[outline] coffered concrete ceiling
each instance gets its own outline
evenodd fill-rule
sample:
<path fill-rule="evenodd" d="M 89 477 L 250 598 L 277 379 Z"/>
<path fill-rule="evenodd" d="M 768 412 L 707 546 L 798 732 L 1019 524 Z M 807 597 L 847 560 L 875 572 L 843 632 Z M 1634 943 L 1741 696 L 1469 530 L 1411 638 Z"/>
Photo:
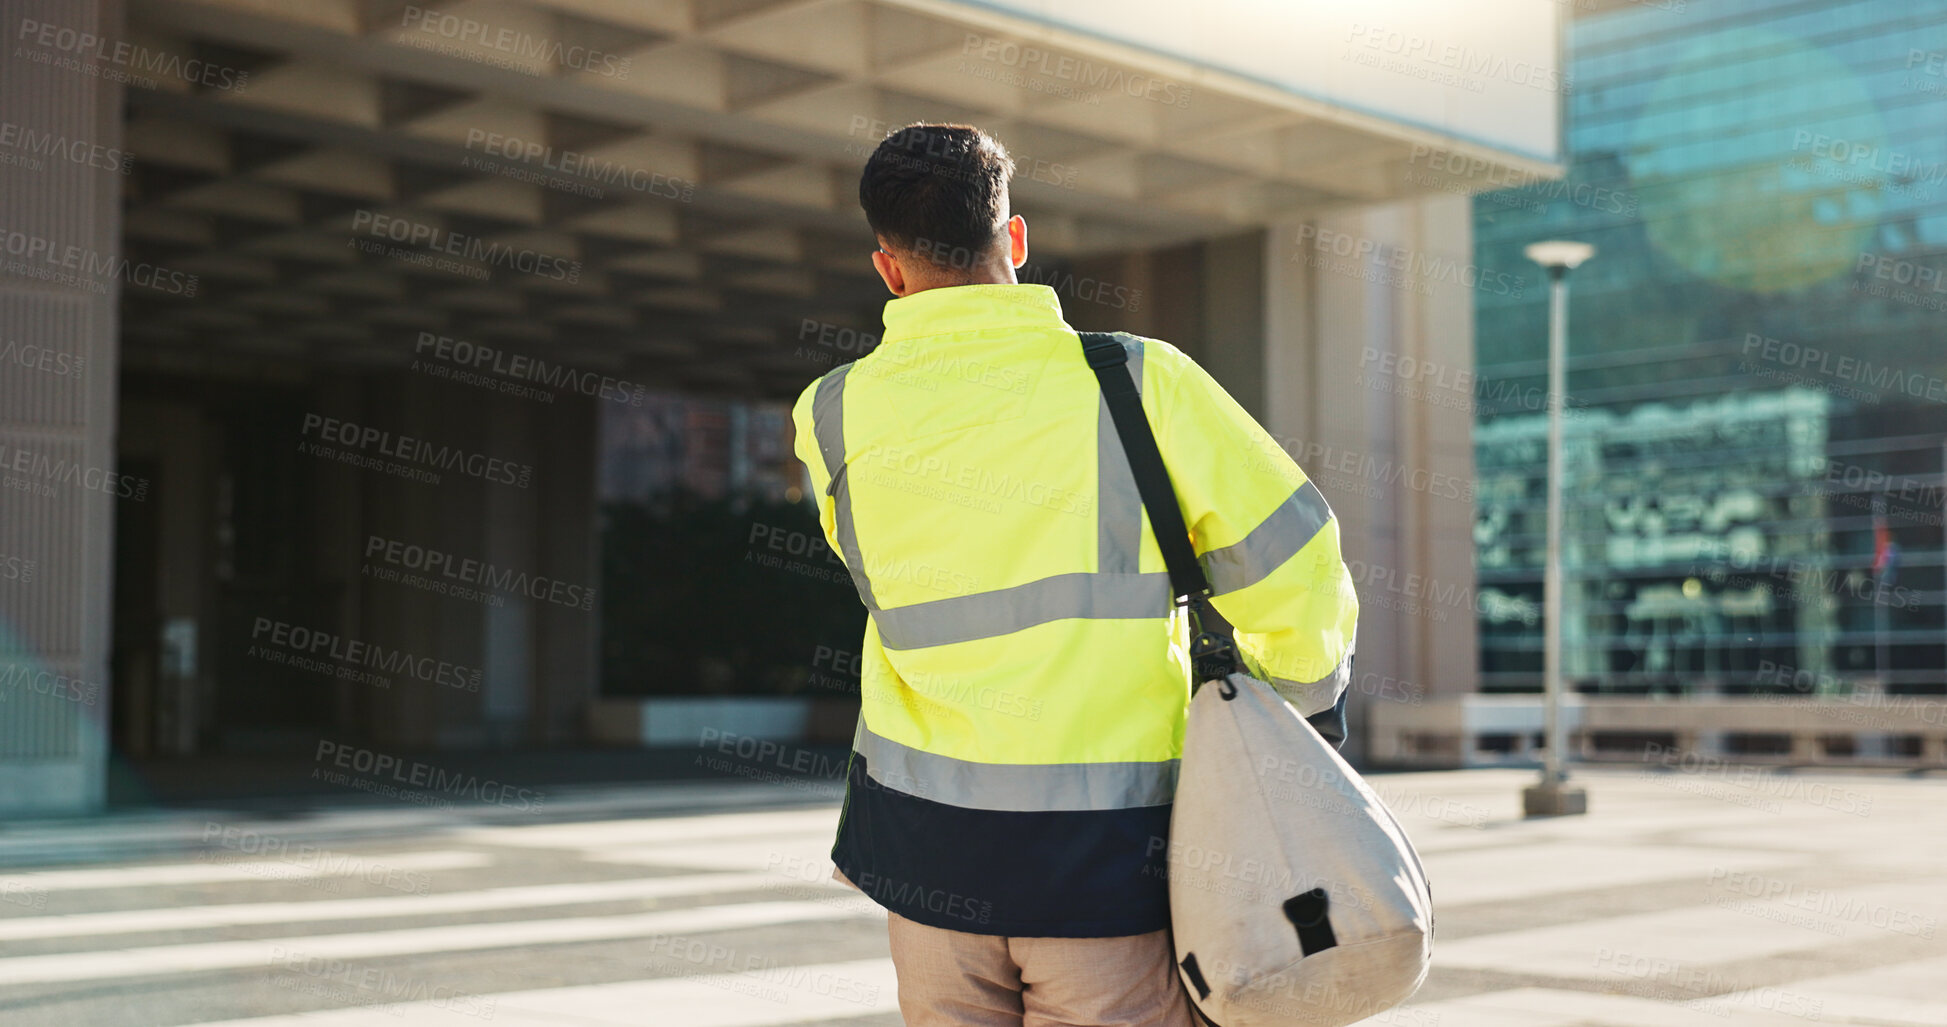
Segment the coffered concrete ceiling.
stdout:
<path fill-rule="evenodd" d="M 479 0 L 411 4 L 390 0 L 129 0 L 127 38 L 144 52 L 200 59 L 200 75 L 151 73 L 128 89 L 125 231 L 130 257 L 199 276 L 194 298 L 125 286 L 123 328 L 132 365 L 180 366 L 243 358 L 382 364 L 405 360 L 422 332 L 636 370 L 638 381 L 786 396 L 807 378 L 789 343 L 805 319 L 861 323 L 885 297 L 865 258 L 873 246 L 855 202 L 858 167 L 887 130 L 915 120 L 968 120 L 999 136 L 1016 157 L 1015 208 L 1029 219 L 1036 262 L 1152 247 L 1243 230 L 1278 216 L 1487 185 L 1414 160 L 1438 146 L 1531 174 L 1550 170 L 1225 74 L 969 5 L 923 0 Z"/>

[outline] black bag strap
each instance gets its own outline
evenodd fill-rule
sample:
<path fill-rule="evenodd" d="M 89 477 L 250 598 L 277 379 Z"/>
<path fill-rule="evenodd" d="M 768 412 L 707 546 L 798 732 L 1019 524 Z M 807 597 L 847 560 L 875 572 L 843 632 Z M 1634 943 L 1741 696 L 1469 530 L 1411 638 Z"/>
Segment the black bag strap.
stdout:
<path fill-rule="evenodd" d="M 1223 680 L 1239 667 L 1231 639 L 1217 632 L 1205 630 L 1211 588 L 1194 551 L 1170 478 L 1132 376 L 1125 369 L 1128 359 L 1124 333 L 1079 333 L 1085 356 L 1098 381 L 1167 568 L 1174 596 L 1189 607 L 1192 636 L 1191 654 L 1199 680 Z M 1234 693 L 1227 681 L 1224 686 L 1226 698 Z"/>

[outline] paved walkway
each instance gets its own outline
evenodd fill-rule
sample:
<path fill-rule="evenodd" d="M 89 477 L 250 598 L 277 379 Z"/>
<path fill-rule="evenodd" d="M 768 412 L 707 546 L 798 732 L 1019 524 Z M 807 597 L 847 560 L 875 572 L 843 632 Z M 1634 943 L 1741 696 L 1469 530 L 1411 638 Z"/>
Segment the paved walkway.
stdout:
<path fill-rule="evenodd" d="M 226 1024 L 235 1027 L 666 1024 L 687 1027 L 890 1027 L 899 1023 L 881 913 L 823 879 L 836 804 L 827 790 L 698 782 L 657 788 L 584 789 L 553 794 L 544 810 L 368 808 L 293 820 L 176 812 L 0 828 L 0 939 L 0 1024 L 23 1025 Z M 1423 852 L 1437 897 L 1436 971 L 1413 1003 L 1366 1022 L 1434 1027 L 1741 1027 L 1808 1023 L 1947 1025 L 1947 781 L 1876 776 L 1798 776 L 1709 768 L 1687 772 L 1586 771 L 1592 814 L 1547 822 L 1515 819 L 1525 772 L 1483 771 L 1375 777 Z"/>

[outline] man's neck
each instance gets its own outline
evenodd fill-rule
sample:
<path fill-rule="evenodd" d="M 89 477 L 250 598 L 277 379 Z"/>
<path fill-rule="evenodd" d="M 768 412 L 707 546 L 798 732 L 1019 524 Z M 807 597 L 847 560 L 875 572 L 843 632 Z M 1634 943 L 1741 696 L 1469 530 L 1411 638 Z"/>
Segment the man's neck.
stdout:
<path fill-rule="evenodd" d="M 1002 263 L 997 267 L 991 264 L 985 265 L 967 275 L 915 283 L 909 278 L 908 282 L 914 286 L 904 295 L 908 296 L 933 289 L 972 285 L 1019 285 L 1013 265 Z"/>

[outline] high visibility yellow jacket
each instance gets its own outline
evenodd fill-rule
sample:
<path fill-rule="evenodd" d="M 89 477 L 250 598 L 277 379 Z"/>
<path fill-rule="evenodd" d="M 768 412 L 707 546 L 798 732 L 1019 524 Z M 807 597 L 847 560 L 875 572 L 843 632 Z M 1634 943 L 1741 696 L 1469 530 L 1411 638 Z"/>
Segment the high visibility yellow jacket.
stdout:
<path fill-rule="evenodd" d="M 808 469 L 825 534 L 846 565 L 869 614 L 861 652 L 862 710 L 833 860 L 852 882 L 889 909 L 931 926 L 998 935 L 1095 937 L 1147 933 L 1168 923 L 1163 855 L 1189 694 L 1187 631 L 1096 378 L 1051 289 L 1037 284 L 936 288 L 887 302 L 879 347 L 812 383 L 795 404 L 796 452 Z M 1333 707 L 1347 682 L 1358 606 L 1331 509 L 1288 454 L 1192 360 L 1164 341 L 1130 337 L 1130 364 L 1197 552 L 1247 665 L 1308 715 Z"/>

